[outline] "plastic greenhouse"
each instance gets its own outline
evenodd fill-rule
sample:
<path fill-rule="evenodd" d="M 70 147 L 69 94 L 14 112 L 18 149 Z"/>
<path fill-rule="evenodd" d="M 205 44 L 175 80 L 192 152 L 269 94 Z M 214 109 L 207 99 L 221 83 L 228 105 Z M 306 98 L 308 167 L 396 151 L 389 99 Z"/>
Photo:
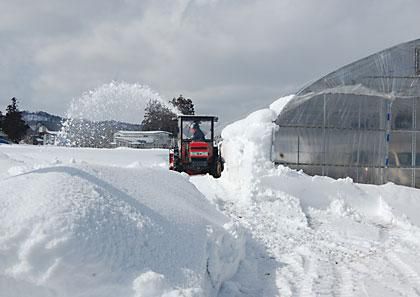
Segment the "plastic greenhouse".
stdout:
<path fill-rule="evenodd" d="M 355 182 L 364 183 L 380 184 L 388 182 L 420 188 L 420 39 L 398 45 L 355 62 L 327 75 L 301 90 L 285 107 L 276 120 L 278 127 L 273 135 L 272 160 L 277 163 L 300 169 L 311 175 L 326 175 L 334 178 L 351 177 Z"/>

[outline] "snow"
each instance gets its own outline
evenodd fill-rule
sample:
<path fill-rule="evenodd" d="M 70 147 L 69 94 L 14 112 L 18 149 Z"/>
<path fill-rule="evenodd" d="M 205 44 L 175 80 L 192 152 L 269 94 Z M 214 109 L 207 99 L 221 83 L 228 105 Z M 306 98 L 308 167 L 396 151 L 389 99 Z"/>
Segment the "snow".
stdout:
<path fill-rule="evenodd" d="M 309 176 L 304 173 L 281 166 L 276 167 L 270 161 L 271 134 L 275 126 L 272 122 L 281 110 L 294 96 L 288 96 L 275 101 L 269 108 L 254 112 L 244 119 L 230 125 L 223 130 L 223 150 L 227 168 L 219 181 L 206 176 L 192 177 L 191 181 L 225 214 L 245 228 L 246 238 L 246 255 L 239 267 L 237 274 L 223 285 L 220 296 L 418 296 L 420 291 L 420 261 L 418 257 L 420 250 L 420 190 L 399 186 L 390 183 L 382 186 L 356 184 L 350 178 L 337 180 L 326 177 Z"/>
<path fill-rule="evenodd" d="M 349 178 L 336 180 L 326 177 L 313 176 L 282 166 L 274 166 L 270 159 L 272 132 L 276 127 L 273 122 L 281 110 L 294 96 L 288 96 L 278 100 L 265 109 L 254 112 L 247 117 L 226 127 L 222 132 L 223 140 L 222 149 L 226 164 L 221 179 L 215 179 L 208 175 L 194 176 L 168 171 L 168 150 L 90 149 L 7 145 L 0 148 L 0 296 L 116 296 L 129 297 L 216 296 L 220 297 L 328 296 L 418 296 L 420 291 L 420 190 L 391 184 L 381 186 L 356 184 Z"/>
<path fill-rule="evenodd" d="M 234 274 L 244 254 L 243 236 L 239 227 L 215 209 L 189 181 L 187 176 L 167 170 L 167 150 L 102 150 L 24 146 L 1 147 L 0 158 L 1 166 L 0 233 L 0 296 L 90 296 L 215 296 L 223 282 Z"/>
<path fill-rule="evenodd" d="M 289 96 L 282 97 L 273 102 L 269 107 L 269 109 L 275 112 L 278 116 L 280 113 L 289 101 L 290 101 L 296 96 L 294 95 L 287 95 Z"/>
<path fill-rule="evenodd" d="M 272 130 L 274 127 L 273 121 L 276 113 L 269 109 L 265 109 L 250 114 L 247 118 L 234 123 L 225 128 L 222 132 L 223 143 L 222 148 L 222 155 L 226 162 L 224 176 L 226 180 L 231 182 L 231 187 L 239 192 L 243 202 L 254 188 L 255 176 L 256 171 L 266 163 L 270 163 L 269 158 L 271 148 Z"/>

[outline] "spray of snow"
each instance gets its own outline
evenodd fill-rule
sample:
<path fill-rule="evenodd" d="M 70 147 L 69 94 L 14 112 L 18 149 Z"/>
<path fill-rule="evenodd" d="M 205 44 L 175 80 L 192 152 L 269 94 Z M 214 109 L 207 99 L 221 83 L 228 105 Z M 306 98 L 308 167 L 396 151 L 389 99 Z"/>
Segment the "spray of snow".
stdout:
<path fill-rule="evenodd" d="M 59 144 L 74 146 L 79 146 L 83 139 L 85 143 L 90 139 L 95 138 L 97 142 L 108 137 L 105 134 L 107 128 L 103 125 L 98 125 L 97 122 L 114 121 L 138 124 L 143 120 L 145 108 L 149 101 L 157 101 L 176 113 L 175 109 L 164 101 L 157 92 L 153 91 L 150 87 L 139 84 L 131 84 L 124 82 L 116 82 L 114 81 L 87 92 L 72 101 L 66 115 L 66 119 L 63 124 L 63 127 L 59 135 Z"/>
<path fill-rule="evenodd" d="M 160 97 L 158 93 L 154 91 L 149 87 L 141 84 L 131 84 L 124 82 L 114 82 L 106 84 L 85 93 L 80 97 L 73 100 L 67 113 L 67 117 L 71 119 L 84 119 L 94 121 L 100 121 L 113 120 L 131 123 L 138 123 L 143 119 L 145 105 L 151 100 L 155 100 L 165 104 L 164 100 Z"/>

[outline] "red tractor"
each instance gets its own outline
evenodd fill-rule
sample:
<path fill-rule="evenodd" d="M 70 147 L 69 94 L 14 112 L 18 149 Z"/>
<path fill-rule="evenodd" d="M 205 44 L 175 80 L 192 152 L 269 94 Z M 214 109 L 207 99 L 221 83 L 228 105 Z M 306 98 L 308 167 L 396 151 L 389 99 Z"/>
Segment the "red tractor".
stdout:
<path fill-rule="evenodd" d="M 214 124 L 219 119 L 213 116 L 182 115 L 178 117 L 178 125 L 179 129 L 177 142 L 174 147 L 170 152 L 169 162 L 170 164 L 170 170 L 174 170 L 180 172 L 185 172 L 191 175 L 210 173 L 214 178 L 220 178 L 224 163 L 218 146 L 214 144 Z"/>

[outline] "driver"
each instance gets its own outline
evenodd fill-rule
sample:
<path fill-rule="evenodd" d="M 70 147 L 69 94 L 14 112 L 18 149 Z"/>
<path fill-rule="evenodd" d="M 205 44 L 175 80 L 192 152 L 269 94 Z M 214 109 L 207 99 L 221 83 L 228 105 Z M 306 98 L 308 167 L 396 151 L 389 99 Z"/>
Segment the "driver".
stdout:
<path fill-rule="evenodd" d="M 194 122 L 191 128 L 192 132 L 192 136 L 191 140 L 196 141 L 205 141 L 205 136 L 201 129 L 200 128 L 198 123 L 196 122 Z"/>

